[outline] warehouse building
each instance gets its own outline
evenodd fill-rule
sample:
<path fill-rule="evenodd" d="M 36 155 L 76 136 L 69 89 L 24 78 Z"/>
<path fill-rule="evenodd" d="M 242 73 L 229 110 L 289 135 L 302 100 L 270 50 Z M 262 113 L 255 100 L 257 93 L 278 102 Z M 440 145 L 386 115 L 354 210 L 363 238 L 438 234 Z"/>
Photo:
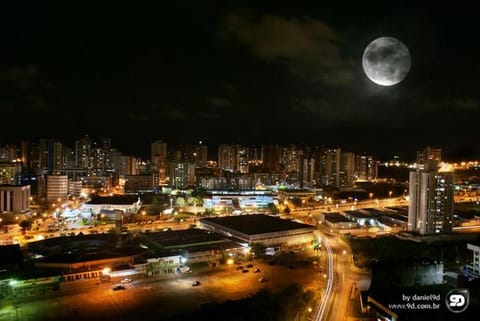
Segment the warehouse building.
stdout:
<path fill-rule="evenodd" d="M 311 245 L 316 227 L 272 216 L 259 214 L 252 215 L 230 216 L 225 217 L 205 218 L 200 219 L 200 226 L 205 229 L 213 231 L 227 236 L 248 244 L 257 244 L 269 247 L 272 246 L 279 246 L 283 249 L 297 249 Z"/>

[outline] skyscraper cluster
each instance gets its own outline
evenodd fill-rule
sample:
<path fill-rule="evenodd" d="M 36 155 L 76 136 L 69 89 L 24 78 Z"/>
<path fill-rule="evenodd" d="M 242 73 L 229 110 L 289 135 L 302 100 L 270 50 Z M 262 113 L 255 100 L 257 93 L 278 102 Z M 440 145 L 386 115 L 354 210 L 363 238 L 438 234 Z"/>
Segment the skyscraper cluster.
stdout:
<path fill-rule="evenodd" d="M 7 145 L 0 148 L 0 182 L 4 184 L 31 184 L 33 193 L 45 197 L 49 195 L 59 195 L 63 198 L 74 190 L 77 194 L 80 187 L 121 192 L 153 191 L 162 186 L 181 188 L 196 186 L 211 189 L 253 189 L 266 185 L 283 184 L 294 187 L 317 187 L 348 188 L 353 186 L 353 182 L 359 180 L 374 180 L 377 175 L 377 163 L 372 156 L 342 151 L 340 148 L 328 148 L 292 145 L 258 145 L 222 144 L 218 147 L 216 160 L 208 160 L 208 146 L 201 141 L 191 144 L 172 146 L 161 140 L 154 140 L 150 146 L 150 159 L 144 161 L 138 157 L 124 155 L 112 145 L 109 138 L 94 140 L 85 135 L 74 142 L 72 148 L 55 139 L 40 139 L 38 143 L 22 142 L 19 147 L 12 145 Z M 68 186 L 68 191 L 48 190 L 48 182 L 53 186 Z M 50 176 L 63 176 L 66 178 L 54 178 L 46 179 Z"/>

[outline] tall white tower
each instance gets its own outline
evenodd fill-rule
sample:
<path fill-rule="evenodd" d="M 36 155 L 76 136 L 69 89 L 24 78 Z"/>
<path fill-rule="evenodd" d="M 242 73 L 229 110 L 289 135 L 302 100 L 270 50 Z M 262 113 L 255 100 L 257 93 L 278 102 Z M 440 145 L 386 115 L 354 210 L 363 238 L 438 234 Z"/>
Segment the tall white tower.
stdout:
<path fill-rule="evenodd" d="M 415 232 L 421 234 L 433 234 L 449 232 L 452 230 L 453 211 L 454 199 L 454 177 L 453 172 L 444 172 L 436 170 L 418 170 L 410 172 L 409 181 L 409 194 L 408 231 Z"/>

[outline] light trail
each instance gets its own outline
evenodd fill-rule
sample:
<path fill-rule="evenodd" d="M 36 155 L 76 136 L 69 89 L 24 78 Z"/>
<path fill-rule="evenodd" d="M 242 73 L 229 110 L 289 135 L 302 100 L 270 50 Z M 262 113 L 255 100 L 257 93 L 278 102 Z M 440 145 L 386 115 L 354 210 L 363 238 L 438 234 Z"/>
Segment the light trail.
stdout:
<path fill-rule="evenodd" d="M 324 240 L 325 240 L 324 244 L 327 252 L 328 260 L 328 265 L 327 284 L 324 296 L 320 304 L 320 306 L 316 313 L 315 320 L 319 321 L 323 320 L 326 316 L 326 310 L 327 304 L 330 298 L 331 293 L 333 286 L 333 279 L 334 275 L 333 270 L 333 255 L 332 250 L 329 243 L 328 238 L 325 237 Z"/>

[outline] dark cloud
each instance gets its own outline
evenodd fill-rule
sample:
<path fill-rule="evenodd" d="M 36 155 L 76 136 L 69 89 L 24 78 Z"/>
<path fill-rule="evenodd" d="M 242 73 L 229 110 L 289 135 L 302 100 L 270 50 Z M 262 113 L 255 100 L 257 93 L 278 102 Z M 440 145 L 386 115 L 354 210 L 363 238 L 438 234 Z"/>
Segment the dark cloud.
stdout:
<path fill-rule="evenodd" d="M 349 120 L 353 118 L 354 111 L 350 108 L 346 107 L 339 103 L 333 103 L 327 99 L 321 98 L 296 98 L 291 100 L 291 111 L 295 113 L 301 114 L 306 117 L 313 117 L 318 121 L 342 121 Z"/>
<path fill-rule="evenodd" d="M 432 110 L 447 109 L 456 110 L 460 112 L 465 111 L 472 111 L 480 112 L 480 101 L 469 97 L 463 97 L 465 98 L 460 98 L 448 99 L 444 101 L 431 101 L 426 104 L 427 108 Z"/>
<path fill-rule="evenodd" d="M 208 104 L 214 107 L 225 108 L 225 107 L 228 108 L 233 106 L 233 103 L 229 100 L 225 98 L 219 97 L 207 97 L 206 100 Z"/>
<path fill-rule="evenodd" d="M 214 113 L 204 112 L 200 112 L 195 115 L 198 117 L 204 119 L 214 120 L 219 119 L 222 117 L 220 114 Z"/>
<path fill-rule="evenodd" d="M 185 111 L 179 108 L 167 106 L 162 109 L 157 111 L 158 116 L 173 119 L 181 119 L 186 117 L 187 115 Z"/>
<path fill-rule="evenodd" d="M 22 67 L 14 66 L 0 72 L 0 103 L 2 106 L 19 107 L 33 111 L 44 111 L 50 108 L 47 103 L 47 95 L 55 88 L 52 84 L 41 79 L 38 67 L 30 64 Z M 7 108 L 2 111 L 10 110 L 12 108 Z"/>
<path fill-rule="evenodd" d="M 271 15 L 265 15 L 252 18 L 230 12 L 225 18 L 221 34 L 223 39 L 231 41 L 236 41 L 248 47 L 255 56 L 263 60 L 284 63 L 292 74 L 301 77 L 331 85 L 340 86 L 349 84 L 353 77 L 351 63 L 341 55 L 340 49 L 341 39 L 335 31 L 323 21 L 310 18 L 287 18 Z"/>

